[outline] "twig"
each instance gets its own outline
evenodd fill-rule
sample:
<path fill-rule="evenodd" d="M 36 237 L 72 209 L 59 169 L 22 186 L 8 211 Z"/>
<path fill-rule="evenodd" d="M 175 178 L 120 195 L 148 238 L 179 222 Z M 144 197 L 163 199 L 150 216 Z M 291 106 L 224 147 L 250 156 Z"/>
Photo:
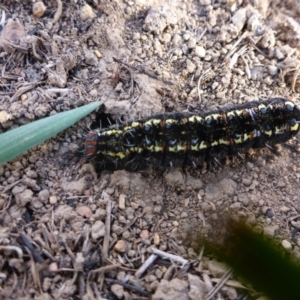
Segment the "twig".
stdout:
<path fill-rule="evenodd" d="M 18 253 L 18 257 L 21 259 L 23 256 L 23 252 L 21 248 L 20 247 L 7 245 L 6 246 L 4 245 L 0 245 L 0 250 L 7 250 L 5 251 L 10 250 L 10 251 L 12 250 L 16 251 Z"/>
<path fill-rule="evenodd" d="M 102 253 L 104 259 L 106 259 L 108 255 L 109 245 L 110 234 L 111 220 L 111 216 L 112 204 L 111 200 L 108 200 L 106 208 L 107 216 L 106 214 L 105 230 L 105 234 L 103 242 Z"/>
<path fill-rule="evenodd" d="M 209 300 L 213 298 L 218 291 L 223 287 L 232 274 L 232 270 L 230 270 L 226 272 L 221 279 L 221 281 L 215 285 L 213 289 L 206 295 L 205 300 Z"/>
<path fill-rule="evenodd" d="M 184 266 L 189 263 L 188 260 L 185 259 L 179 256 L 168 253 L 154 248 L 152 248 L 153 253 L 163 258 L 164 259 L 169 259 L 169 260 L 177 262 L 183 266 Z"/>
<path fill-rule="evenodd" d="M 53 24 L 57 23 L 61 16 L 62 12 L 62 4 L 61 0 L 57 0 L 57 10 L 55 14 L 52 22 Z"/>
<path fill-rule="evenodd" d="M 39 82 L 35 83 L 31 83 L 24 86 L 17 90 L 15 94 L 11 97 L 10 101 L 12 102 L 16 100 L 17 100 L 18 97 L 32 89 L 37 85 L 41 83 Z"/>
<path fill-rule="evenodd" d="M 138 278 L 143 274 L 156 259 L 158 256 L 156 254 L 152 254 L 152 255 L 148 257 L 148 258 L 140 268 L 136 271 L 135 276 Z"/>
<path fill-rule="evenodd" d="M 94 274 L 98 273 L 103 274 L 107 271 L 114 270 L 112 269 L 120 268 L 120 265 L 118 264 L 114 264 L 116 265 L 111 265 L 103 267 L 101 267 L 97 269 L 91 270 L 88 274 L 87 279 L 87 281 L 88 283 L 91 275 Z"/>
<path fill-rule="evenodd" d="M 133 285 L 128 284 L 121 281 L 108 278 L 106 278 L 105 281 L 111 284 L 118 284 L 126 288 L 127 289 L 134 291 L 146 297 L 150 295 L 145 291 L 141 289 L 140 288 Z"/>
<path fill-rule="evenodd" d="M 138 217 L 135 217 L 133 220 L 128 223 L 125 227 L 121 228 L 120 229 L 115 231 L 116 235 L 119 235 L 123 233 L 124 232 L 133 225 L 136 221 Z"/>

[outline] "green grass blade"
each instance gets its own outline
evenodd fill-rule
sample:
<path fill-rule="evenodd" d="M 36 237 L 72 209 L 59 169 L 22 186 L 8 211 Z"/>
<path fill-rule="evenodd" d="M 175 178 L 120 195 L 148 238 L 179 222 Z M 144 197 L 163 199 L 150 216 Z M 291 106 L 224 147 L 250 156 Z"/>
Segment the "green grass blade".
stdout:
<path fill-rule="evenodd" d="M 0 164 L 7 162 L 23 153 L 29 149 L 41 143 L 55 135 L 61 131 L 69 127 L 90 113 L 102 104 L 100 102 L 96 102 L 65 112 L 59 113 L 55 115 L 41 119 L 17 128 L 2 134 L 0 134 Z"/>

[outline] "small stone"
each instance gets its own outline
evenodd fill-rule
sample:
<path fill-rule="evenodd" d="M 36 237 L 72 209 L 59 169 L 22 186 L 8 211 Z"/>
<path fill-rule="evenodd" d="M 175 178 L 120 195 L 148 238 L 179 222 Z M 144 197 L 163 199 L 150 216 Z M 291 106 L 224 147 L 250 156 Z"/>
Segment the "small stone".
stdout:
<path fill-rule="evenodd" d="M 252 182 L 252 180 L 248 178 L 244 178 L 243 177 L 242 182 L 245 186 L 250 186 Z"/>
<path fill-rule="evenodd" d="M 290 208 L 286 206 L 282 206 L 281 208 L 280 206 L 280 212 L 286 213 L 287 212 L 291 210 Z"/>
<path fill-rule="evenodd" d="M 211 5 L 211 0 L 199 0 L 199 4 L 203 6 L 206 6 Z"/>
<path fill-rule="evenodd" d="M 22 102 L 23 101 L 24 101 L 28 99 L 28 98 L 27 94 L 22 94 L 20 98 Z"/>
<path fill-rule="evenodd" d="M 124 240 L 121 240 L 117 241 L 117 242 L 114 247 L 114 250 L 117 252 L 122 253 L 126 252 L 127 246 L 126 242 Z"/>
<path fill-rule="evenodd" d="M 282 240 L 282 246 L 287 250 L 292 250 L 292 244 L 288 241 L 286 240 Z"/>
<path fill-rule="evenodd" d="M 15 186 L 12 190 L 12 194 L 15 196 L 20 193 L 21 193 L 26 190 L 26 186 L 24 185 L 20 185 L 22 186 Z"/>
<path fill-rule="evenodd" d="M 20 193 L 15 196 L 16 202 L 18 206 L 22 206 L 22 207 L 26 206 L 26 204 L 32 201 L 33 195 L 33 191 L 28 189 L 27 189 Z"/>
<path fill-rule="evenodd" d="M 165 33 L 164 35 L 163 33 L 163 38 L 162 42 L 165 43 L 169 43 L 171 40 L 171 35 L 169 33 Z"/>
<path fill-rule="evenodd" d="M 120 209 L 124 210 L 125 208 L 125 195 L 124 194 L 120 194 L 119 199 L 119 209 Z"/>
<path fill-rule="evenodd" d="M 124 295 L 124 291 L 123 286 L 122 286 L 118 284 L 112 284 L 111 287 L 111 292 L 119 299 L 123 299 Z"/>
<path fill-rule="evenodd" d="M 275 235 L 276 230 L 278 230 L 278 226 L 268 226 L 263 228 L 263 233 L 267 236 L 272 237 L 276 236 Z"/>
<path fill-rule="evenodd" d="M 46 7 L 42 1 L 39 1 L 33 4 L 33 10 L 32 8 L 33 15 L 35 18 L 39 18 L 43 16 L 46 10 Z"/>
<path fill-rule="evenodd" d="M 88 19 L 93 18 L 96 16 L 94 12 L 93 11 L 91 6 L 87 4 L 85 4 L 81 9 L 80 13 L 80 17 L 82 21 L 84 21 Z"/>
<path fill-rule="evenodd" d="M 191 37 L 188 42 L 188 48 L 190 49 L 194 49 L 196 45 L 197 42 L 195 38 L 193 37 Z"/>
<path fill-rule="evenodd" d="M 52 262 L 54 263 L 50 263 L 48 268 L 51 273 L 56 273 L 58 270 L 58 266 L 56 262 Z"/>
<path fill-rule="evenodd" d="M 145 229 L 146 230 L 142 230 L 140 234 L 140 237 L 143 239 L 149 239 L 149 231 Z"/>
<path fill-rule="evenodd" d="M 179 34 L 175 34 L 173 37 L 172 42 L 174 45 L 178 45 L 182 44 L 182 38 Z"/>
<path fill-rule="evenodd" d="M 201 58 L 204 58 L 206 54 L 206 50 L 201 46 L 196 46 L 194 52 L 195 50 L 195 55 Z"/>
<path fill-rule="evenodd" d="M 39 200 L 44 203 L 47 203 L 49 199 L 49 192 L 46 188 L 45 190 L 41 190 L 38 195 Z"/>
<path fill-rule="evenodd" d="M 11 119 L 11 115 L 7 113 L 7 112 L 3 110 L 4 111 L 0 111 L 0 123 L 2 123 L 2 124 L 7 122 L 7 121 Z"/>
<path fill-rule="evenodd" d="M 76 210 L 79 215 L 83 217 L 90 218 L 92 216 L 92 212 L 90 208 L 86 206 L 80 206 L 82 207 L 78 207 L 77 210 Z"/>
<path fill-rule="evenodd" d="M 159 234 L 155 232 L 154 235 L 154 243 L 155 245 L 159 245 L 160 241 L 160 237 Z"/>
<path fill-rule="evenodd" d="M 186 61 L 186 65 L 187 71 L 191 74 L 195 72 L 196 68 L 196 66 L 191 60 L 187 59 Z"/>
<path fill-rule="evenodd" d="M 275 76 L 277 75 L 279 70 L 278 69 L 275 65 L 269 65 L 268 67 L 268 71 L 271 76 Z"/>
<path fill-rule="evenodd" d="M 96 56 L 96 55 L 89 51 L 85 51 L 85 63 L 89 65 L 93 66 L 97 64 L 98 60 Z"/>
<path fill-rule="evenodd" d="M 105 236 L 106 232 L 105 228 L 105 224 L 101 221 L 99 220 L 95 222 L 92 227 L 92 231 L 91 235 L 93 240 L 96 241 L 101 237 Z"/>
<path fill-rule="evenodd" d="M 172 222 L 173 226 L 174 226 L 178 227 L 179 225 L 178 220 L 177 222 L 176 220 Z"/>
<path fill-rule="evenodd" d="M 90 91 L 89 94 L 91 96 L 94 98 L 96 98 L 98 94 L 97 90 L 95 89 L 94 89 Z"/>
<path fill-rule="evenodd" d="M 94 54 L 98 57 L 96 58 L 100 58 L 103 57 L 102 53 L 98 50 L 96 49 L 94 52 Z"/>
<path fill-rule="evenodd" d="M 236 26 L 239 32 L 241 31 L 245 24 L 247 17 L 246 12 L 247 12 L 246 8 L 240 8 L 233 16 L 231 19 L 232 23 Z"/>
<path fill-rule="evenodd" d="M 50 196 L 49 201 L 50 204 L 53 205 L 57 203 L 57 198 L 54 194 L 53 196 Z"/>

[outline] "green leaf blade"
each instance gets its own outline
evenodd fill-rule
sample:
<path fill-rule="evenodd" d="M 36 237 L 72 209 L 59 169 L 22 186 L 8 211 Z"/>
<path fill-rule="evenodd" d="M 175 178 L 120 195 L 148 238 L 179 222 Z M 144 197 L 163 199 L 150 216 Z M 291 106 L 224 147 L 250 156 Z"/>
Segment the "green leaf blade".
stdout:
<path fill-rule="evenodd" d="M 0 164 L 7 162 L 20 155 L 31 148 L 41 143 L 74 124 L 97 108 L 103 103 L 99 102 L 94 102 L 84 106 L 48 117 L 42 119 L 22 126 L 7 132 L 0 135 Z"/>

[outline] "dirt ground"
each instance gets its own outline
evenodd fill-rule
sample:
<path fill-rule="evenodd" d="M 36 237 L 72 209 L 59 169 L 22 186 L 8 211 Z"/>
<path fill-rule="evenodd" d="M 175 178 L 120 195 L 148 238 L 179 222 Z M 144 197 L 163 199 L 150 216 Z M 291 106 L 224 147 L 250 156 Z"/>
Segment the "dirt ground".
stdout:
<path fill-rule="evenodd" d="M 187 234 L 196 230 L 208 236 L 218 221 L 220 212 L 234 218 L 242 219 L 257 230 L 277 240 L 279 245 L 300 257 L 300 239 L 291 233 L 299 228 L 300 191 L 300 164 L 297 139 L 279 147 L 276 155 L 267 149 L 249 153 L 246 158 L 228 158 L 221 166 L 217 164 L 203 165 L 198 168 L 149 170 L 141 172 L 116 171 L 96 173 L 93 166 L 84 159 L 80 150 L 84 136 L 89 130 L 108 125 L 107 116 L 114 122 L 124 122 L 159 112 L 210 110 L 215 108 L 278 96 L 289 97 L 297 102 L 299 98 L 300 5 L 295 1 L 233 1 L 193 0 L 180 1 L 132 0 L 98 1 L 45 1 L 46 10 L 40 2 L 3 0 L 0 5 L 1 17 L 0 48 L 0 133 L 40 118 L 100 100 L 105 104 L 105 112 L 92 114 L 69 129 L 11 162 L 0 166 L 0 299 L 7 299 L 261 299 L 266 299 L 232 278 L 226 266 L 206 256 L 205 250 L 198 254 L 184 241 Z M 230 279 L 221 282 L 222 276 Z"/>

